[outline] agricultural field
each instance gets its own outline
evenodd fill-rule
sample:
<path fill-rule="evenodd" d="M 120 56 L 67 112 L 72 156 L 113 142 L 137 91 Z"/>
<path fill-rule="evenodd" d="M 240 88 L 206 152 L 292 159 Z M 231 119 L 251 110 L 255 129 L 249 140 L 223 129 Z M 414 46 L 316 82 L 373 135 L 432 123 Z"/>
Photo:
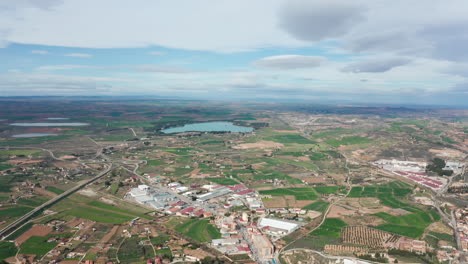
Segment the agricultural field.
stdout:
<path fill-rule="evenodd" d="M 132 237 L 130 238 L 126 238 L 121 245 L 117 254 L 119 260 L 123 263 L 130 263 L 141 262 L 151 258 L 155 257 L 153 249 L 148 245 L 141 245 L 141 238 L 137 237 Z"/>
<path fill-rule="evenodd" d="M 277 188 L 279 189 L 267 190 L 262 190 L 258 192 L 263 195 L 280 196 L 284 196 L 289 195 L 293 196 L 298 200 L 314 200 L 318 198 L 318 196 L 315 191 L 311 188 Z"/>
<path fill-rule="evenodd" d="M 365 144 L 370 143 L 373 141 L 371 139 L 363 137 L 354 136 L 350 136 L 348 137 L 344 137 L 338 140 L 336 139 L 329 139 L 325 140 L 326 143 L 334 147 L 336 147 L 350 145 Z"/>
<path fill-rule="evenodd" d="M 18 250 L 13 242 L 10 242 L 0 241 L 0 259 L 5 259 L 10 257 L 15 256 Z"/>
<path fill-rule="evenodd" d="M 389 233 L 379 230 L 364 226 L 348 226 L 343 228 L 341 236 L 343 243 L 348 244 L 358 245 L 362 245 L 373 248 L 383 248 L 386 241 L 398 239 L 398 236 L 393 235 Z"/>
<path fill-rule="evenodd" d="M 314 187 L 314 189 L 317 193 L 322 194 L 332 194 L 337 192 L 339 188 L 338 186 L 317 186 L 319 187 Z"/>
<path fill-rule="evenodd" d="M 303 137 L 303 136 L 295 134 L 286 134 L 282 135 L 276 135 L 263 138 L 266 140 L 272 141 L 280 143 L 288 144 L 292 143 L 299 144 L 314 144 L 315 142 Z"/>
<path fill-rule="evenodd" d="M 320 200 L 319 201 L 312 203 L 303 207 L 303 209 L 309 210 L 320 211 L 318 212 L 323 212 L 328 208 L 329 204 L 330 203 Z"/>
<path fill-rule="evenodd" d="M 213 239 L 220 238 L 221 235 L 216 227 L 210 224 L 208 220 L 202 219 L 204 220 L 191 219 L 183 224 L 176 226 L 175 230 L 181 233 L 198 241 L 203 242 L 207 242 Z"/>
<path fill-rule="evenodd" d="M 37 206 L 101 172 L 112 163 L 113 167 L 109 173 L 48 208 L 47 215 L 42 213 L 32 218 L 31 222 L 8 236 L 8 240 L 18 238 L 36 224 L 57 225 L 52 233 L 86 235 L 86 241 L 73 240 L 70 251 L 86 252 L 85 260 L 141 263 L 156 256 L 164 256 L 166 263 L 200 244 L 199 253 L 213 255 L 204 246 L 213 247 L 208 242 L 222 236 L 217 226 L 220 216 L 239 218 L 245 212 L 253 224 L 262 216 L 235 196 L 227 195 L 214 198 L 204 203 L 204 210 L 214 213 L 212 217 L 190 215 L 180 218 L 174 210 L 167 211 L 179 198 L 169 198 L 165 210 L 149 209 L 150 203 L 140 205 L 127 194 L 130 190 L 144 184 L 154 187 L 158 192 L 167 189 L 157 188 L 176 181 L 191 190 L 185 194 L 188 202 L 175 210 L 201 205 L 196 196 L 217 190 L 203 186 L 209 184 L 230 186 L 240 184 L 257 191 L 265 208 L 300 208 L 318 212 L 292 213 L 270 213 L 267 217 L 276 217 L 305 223 L 300 229 L 283 238 L 273 242 L 276 247 L 323 249 L 325 245 L 347 245 L 377 249 L 388 239 L 406 236 L 427 241 L 435 248 L 440 240 L 456 246 L 449 231 L 434 228 L 433 222 L 442 223 L 436 211 L 415 202 L 414 196 L 430 196 L 434 193 L 421 189 L 377 168 L 374 161 L 384 158 L 429 161 L 436 156 L 458 161 L 465 158 L 464 132 L 468 127 L 468 119 L 460 117 L 462 112 L 456 112 L 457 118 L 451 117 L 448 109 L 441 113 L 402 109 L 364 107 L 327 107 L 308 105 L 283 105 L 279 104 L 207 102 L 170 100 L 118 101 L 95 99 L 88 102 L 66 101 L 69 120 L 90 123 L 84 127 L 40 128 L 9 127 L 9 121 L 42 122 L 48 116 L 63 116 L 63 103 L 62 99 L 51 102 L 21 108 L 21 112 L 7 105 L 0 115 L 2 134 L 0 142 L 0 219 L 4 226 Z M 196 132 L 163 134 L 162 129 L 209 121 L 223 121 L 254 128 L 254 133 Z M 57 243 L 66 241 L 44 242 L 50 234 L 43 237 L 32 237 L 21 246 L 21 253 L 34 252 L 41 257 Z M 54 137 L 17 139 L 11 135 L 33 131 L 57 133 Z M 0 245 L 0 256 L 12 256 L 17 248 L 6 242 Z M 66 259 L 67 250 L 63 250 L 59 259 Z M 348 182 L 353 187 L 345 198 Z M 132 236 L 124 238 L 124 229 Z M 459 149 L 450 148 L 455 143 Z M 243 254 L 240 259 L 248 261 Z"/>
<path fill-rule="evenodd" d="M 25 254 L 35 254 L 39 258 L 41 257 L 54 248 L 58 243 L 54 242 L 47 242 L 48 238 L 49 237 L 45 237 L 33 236 L 30 238 L 21 245 L 20 253 Z"/>
<path fill-rule="evenodd" d="M 345 222 L 338 218 L 327 218 L 321 226 L 317 229 L 311 232 L 310 235 L 315 236 L 324 236 L 336 238 L 339 238 L 341 235 L 342 228 L 346 227 L 347 225 Z"/>

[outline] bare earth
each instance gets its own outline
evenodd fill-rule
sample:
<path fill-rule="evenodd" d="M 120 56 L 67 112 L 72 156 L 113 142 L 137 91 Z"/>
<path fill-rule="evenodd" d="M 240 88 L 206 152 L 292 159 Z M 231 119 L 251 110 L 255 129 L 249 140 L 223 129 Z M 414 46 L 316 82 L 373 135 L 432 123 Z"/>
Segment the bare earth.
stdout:
<path fill-rule="evenodd" d="M 252 143 L 246 143 L 231 147 L 234 149 L 248 149 L 255 148 L 266 149 L 277 148 L 281 148 L 284 146 L 283 144 L 271 141 L 258 141 L 260 142 Z"/>
<path fill-rule="evenodd" d="M 52 227 L 41 225 L 35 225 L 16 239 L 15 242 L 20 245 L 28 239 L 33 236 L 45 236 L 51 232 L 52 232 Z"/>

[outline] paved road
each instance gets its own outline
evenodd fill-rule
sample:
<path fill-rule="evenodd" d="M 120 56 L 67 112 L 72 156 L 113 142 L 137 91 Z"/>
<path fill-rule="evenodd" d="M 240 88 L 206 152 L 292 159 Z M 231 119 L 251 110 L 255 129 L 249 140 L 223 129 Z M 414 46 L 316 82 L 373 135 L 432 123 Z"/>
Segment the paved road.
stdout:
<path fill-rule="evenodd" d="M 113 164 L 109 164 L 111 165 L 104 171 L 100 173 L 94 177 L 70 189 L 48 201 L 37 207 L 28 213 L 17 219 L 1 230 L 0 231 L 0 237 L 2 237 L 2 240 L 12 231 L 19 225 L 23 223 L 33 216 L 33 215 L 46 208 L 77 191 L 89 184 L 93 182 L 110 172 Z"/>

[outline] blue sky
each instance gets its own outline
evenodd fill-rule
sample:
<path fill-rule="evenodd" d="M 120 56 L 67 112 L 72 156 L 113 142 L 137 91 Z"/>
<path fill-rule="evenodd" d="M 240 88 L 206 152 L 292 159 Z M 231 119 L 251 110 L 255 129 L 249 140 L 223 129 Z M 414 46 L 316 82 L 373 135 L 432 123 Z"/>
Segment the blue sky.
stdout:
<path fill-rule="evenodd" d="M 413 0 L 409 1 L 397 0 L 388 5 L 388 1 L 305 0 L 211 1 L 174 0 L 168 1 L 138 0 L 134 1 L 112 0 L 20 0 L 0 2 L 0 96 L 43 95 L 128 95 L 169 96 L 189 98 L 232 99 L 308 100 L 320 102 L 465 105 L 468 98 L 468 56 L 465 50 L 468 45 L 468 19 L 464 11 L 468 9 L 467 1 L 457 0 L 448 2 Z"/>

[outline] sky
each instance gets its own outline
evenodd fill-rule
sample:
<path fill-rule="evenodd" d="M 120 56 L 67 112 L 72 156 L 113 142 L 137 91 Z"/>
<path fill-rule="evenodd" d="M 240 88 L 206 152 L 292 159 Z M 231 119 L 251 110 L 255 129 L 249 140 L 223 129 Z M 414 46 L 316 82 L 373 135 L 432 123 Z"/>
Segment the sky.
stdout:
<path fill-rule="evenodd" d="M 309 101 L 372 104 L 417 104 L 459 106 L 468 106 L 468 0 L 352 0 L 131 0 L 0 0 L 0 96 L 147 96 L 204 99 L 255 100 L 304 100 Z"/>

